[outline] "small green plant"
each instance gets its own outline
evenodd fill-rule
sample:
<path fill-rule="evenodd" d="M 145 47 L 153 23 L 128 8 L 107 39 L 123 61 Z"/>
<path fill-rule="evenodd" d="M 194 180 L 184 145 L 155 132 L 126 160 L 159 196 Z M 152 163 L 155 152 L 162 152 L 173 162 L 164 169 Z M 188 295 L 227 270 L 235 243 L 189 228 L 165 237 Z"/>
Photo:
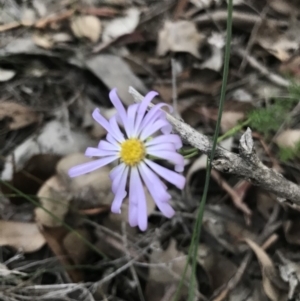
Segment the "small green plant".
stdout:
<path fill-rule="evenodd" d="M 285 98 L 276 98 L 273 103 L 266 107 L 261 108 L 253 110 L 247 115 L 250 120 L 250 127 L 261 133 L 266 137 L 273 133 L 277 131 L 283 123 L 287 124 L 291 122 L 290 112 L 293 108 L 300 100 L 300 85 L 296 84 L 291 84 L 288 90 L 289 97 Z"/>

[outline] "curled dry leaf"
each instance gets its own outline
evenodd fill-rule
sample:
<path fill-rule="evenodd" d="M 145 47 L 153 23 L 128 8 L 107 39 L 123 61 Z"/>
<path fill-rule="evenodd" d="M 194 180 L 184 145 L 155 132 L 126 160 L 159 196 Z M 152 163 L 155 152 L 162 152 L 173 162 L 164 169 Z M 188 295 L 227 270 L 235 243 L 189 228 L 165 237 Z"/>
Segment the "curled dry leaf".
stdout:
<path fill-rule="evenodd" d="M 63 246 L 66 251 L 69 255 L 69 256 L 76 265 L 82 264 L 86 258 L 88 253 L 90 249 L 88 245 L 83 241 L 83 238 L 88 241 L 91 241 L 91 236 L 89 232 L 85 229 L 79 229 L 75 232 L 70 232 L 64 237 L 63 242 Z"/>
<path fill-rule="evenodd" d="M 292 300 L 294 296 L 295 291 L 299 284 L 300 278 L 300 267 L 299 263 L 291 261 L 291 260 L 286 257 L 283 253 L 283 252 L 278 251 L 277 254 L 282 264 L 279 264 L 279 269 L 280 275 L 283 280 L 289 284 L 288 300 Z"/>
<path fill-rule="evenodd" d="M 224 111 L 222 115 L 221 124 L 221 128 L 223 133 L 224 133 L 236 126 L 239 120 L 243 119 L 245 117 L 245 113 L 240 111 Z"/>
<path fill-rule="evenodd" d="M 253 241 L 249 239 L 245 239 L 245 241 L 254 252 L 260 264 L 261 268 L 262 275 L 263 281 L 263 287 L 266 294 L 272 301 L 282 301 L 287 300 L 287 292 L 282 289 L 287 289 L 287 285 L 283 282 L 279 275 L 279 273 L 271 259 L 265 251 L 258 245 Z"/>
<path fill-rule="evenodd" d="M 34 10 L 34 9 L 29 8 L 24 6 L 21 12 L 21 22 L 23 26 L 31 26 L 35 23 L 36 19 L 36 14 Z"/>
<path fill-rule="evenodd" d="M 140 10 L 137 8 L 132 7 L 132 8 L 127 9 L 124 16 L 116 18 L 111 21 L 107 23 L 103 31 L 103 36 L 102 38 L 104 43 L 108 43 L 124 35 L 132 33 L 138 25 L 140 16 Z"/>
<path fill-rule="evenodd" d="M 269 23 L 271 22 L 263 21 L 255 37 L 256 42 L 267 51 L 276 57 L 281 61 L 285 61 L 291 58 L 294 50 L 295 52 L 299 47 L 299 22 L 294 22 L 290 23 L 290 27 L 284 32 L 274 23 Z"/>
<path fill-rule="evenodd" d="M 24 127 L 41 120 L 41 114 L 35 112 L 30 108 L 26 106 L 12 102 L 0 102 L 0 120 L 1 120 L 8 117 L 9 121 L 8 125 L 10 130 L 16 130 L 20 128 Z"/>
<path fill-rule="evenodd" d="M 4 69 L 0 68 L 0 82 L 3 82 L 8 81 L 13 78 L 16 74 L 17 73 L 13 70 Z"/>
<path fill-rule="evenodd" d="M 263 217 L 267 220 L 269 220 L 271 214 L 273 209 L 276 204 L 276 200 L 274 196 L 266 192 L 259 190 L 256 195 L 257 203 L 257 209 Z"/>
<path fill-rule="evenodd" d="M 132 96 L 128 92 L 128 87 L 132 85 L 139 91 L 142 93 L 146 93 L 147 89 L 143 81 L 137 76 L 136 76 L 122 57 L 116 55 L 108 54 L 100 54 L 90 58 L 86 62 L 87 67 L 110 89 L 117 88 L 118 94 L 123 103 L 127 105 L 132 105 Z"/>
<path fill-rule="evenodd" d="M 87 38 L 91 41 L 95 43 L 99 40 L 102 30 L 102 25 L 100 19 L 95 16 L 89 15 L 85 15 L 87 16 L 80 16 L 74 17 L 71 21 L 71 28 L 75 36 L 79 38 Z"/>
<path fill-rule="evenodd" d="M 208 39 L 208 44 L 210 45 L 211 49 L 211 56 L 205 61 L 201 64 L 200 63 L 200 68 L 203 69 L 205 68 L 213 70 L 217 72 L 221 70 L 223 63 L 223 48 L 225 44 L 224 39 L 224 37 L 219 33 L 213 33 Z"/>
<path fill-rule="evenodd" d="M 45 240 L 43 236 L 40 232 L 38 227 L 36 223 L 26 223 L 11 221 L 0 221 L 0 246 L 9 246 L 17 249 L 26 253 L 34 252 L 38 250 L 45 244 Z"/>
<path fill-rule="evenodd" d="M 281 147 L 288 147 L 293 148 L 300 140 L 300 130 L 295 130 L 289 129 L 284 131 L 277 136 L 275 140 L 276 144 Z"/>
<path fill-rule="evenodd" d="M 77 151 L 84 151 L 87 146 L 92 146 L 96 145 L 96 142 L 88 137 L 86 133 L 77 129 L 71 131 L 68 121 L 68 112 L 61 110 L 60 113 L 67 115 L 62 117 L 67 119 L 67 120 L 53 120 L 47 123 L 35 134 L 31 136 L 16 148 L 13 153 L 6 157 L 4 168 L 1 174 L 1 178 L 4 180 L 12 180 L 14 171 L 20 171 L 28 160 L 35 155 L 40 154 L 51 154 L 64 155 L 76 152 Z"/>
<path fill-rule="evenodd" d="M 52 228 L 54 227 L 47 228 L 49 227 L 43 227 L 41 231 L 46 240 L 49 247 L 63 266 L 69 267 L 75 264 L 67 251 L 64 246 L 64 240 L 70 232 L 66 228 L 62 226 L 58 227 Z M 83 274 L 81 270 L 77 269 L 67 268 L 66 271 L 70 277 L 73 282 L 82 282 L 84 278 L 83 279 Z M 77 253 L 81 255 L 81 252 Z M 75 230 L 78 231 L 78 229 Z"/>
<path fill-rule="evenodd" d="M 68 175 L 68 171 L 71 167 L 88 162 L 93 160 L 86 157 L 81 153 L 76 153 L 67 156 L 60 161 L 57 165 L 57 173 L 59 177 L 64 184 L 68 189 L 72 197 L 79 200 L 81 204 L 83 201 L 86 208 L 96 207 L 100 205 L 110 205 L 113 199 L 113 195 L 111 191 L 111 181 L 109 177 L 109 174 L 111 170 L 111 167 L 105 166 L 90 173 L 79 177 L 71 178 Z"/>
<path fill-rule="evenodd" d="M 154 264 L 150 269 L 149 276 L 149 280 L 158 282 L 163 283 L 175 282 L 179 281 L 184 271 L 186 262 L 186 255 L 182 252 L 177 250 L 176 246 L 176 242 L 173 238 L 169 244 L 168 249 L 164 250 L 160 247 L 158 243 L 157 244 L 150 256 L 150 264 Z M 191 269 L 192 268 L 188 267 L 186 275 L 186 279 L 190 279 L 191 273 Z M 159 263 L 161 265 L 156 265 Z"/>
<path fill-rule="evenodd" d="M 203 244 L 199 244 L 197 261 L 203 268 L 209 277 L 211 287 L 213 292 L 214 291 L 219 288 L 230 280 L 232 276 L 234 276 L 237 270 L 237 266 L 226 257 L 219 253 L 215 251 L 207 245 Z"/>
<path fill-rule="evenodd" d="M 50 35 L 46 34 L 40 35 L 42 34 L 34 34 L 32 37 L 33 40 L 36 45 L 42 48 L 47 49 L 51 49 L 53 46 L 54 45 L 52 37 Z"/>
<path fill-rule="evenodd" d="M 150 256 L 150 264 L 149 277 L 147 282 L 146 293 L 147 299 L 152 301 L 161 300 L 167 294 L 168 288 L 173 285 L 177 286 L 178 285 L 183 274 L 185 269 L 186 259 L 186 255 L 182 252 L 177 250 L 176 245 L 176 241 L 172 238 L 168 247 L 165 251 L 160 247 L 158 242 L 155 243 L 155 247 L 152 252 Z M 180 293 L 181 297 L 180 300 L 186 300 L 187 294 L 187 287 L 184 285 Z M 190 266 L 188 266 L 186 274 L 186 280 L 190 279 L 192 271 Z M 176 294 L 176 290 L 172 290 L 171 295 L 167 300 L 173 300 Z"/>
<path fill-rule="evenodd" d="M 70 199 L 66 197 L 65 188 L 60 180 L 56 175 L 47 180 L 44 184 L 40 189 L 37 194 L 39 198 L 42 208 L 36 208 L 35 213 L 36 217 L 36 221 L 40 224 L 44 226 L 51 227 L 57 227 L 62 225 L 61 221 L 63 222 L 65 216 L 69 210 L 69 203 Z M 45 208 L 48 212 L 42 209 Z M 50 211 L 51 215 L 48 213 Z M 51 217 L 55 216 L 56 218 Z"/>
<path fill-rule="evenodd" d="M 298 3 L 297 1 L 289 0 L 281 1 L 283 0 L 268 0 L 267 2 L 270 7 L 274 10 L 281 14 L 290 15 L 298 15 L 299 13 L 299 6 L 297 5 Z"/>
<path fill-rule="evenodd" d="M 198 58 L 201 58 L 198 50 L 205 37 L 197 31 L 196 25 L 193 22 L 181 20 L 176 22 L 166 21 L 163 27 L 159 33 L 158 39 L 157 54 L 160 56 L 165 55 L 168 51 L 179 52 L 187 52 L 193 55 Z"/>
<path fill-rule="evenodd" d="M 289 220 L 285 222 L 283 226 L 285 237 L 289 244 L 300 245 L 300 221 L 298 220 L 293 221 Z"/>
<path fill-rule="evenodd" d="M 214 4 L 218 5 L 221 4 L 221 0 L 190 0 L 191 3 L 195 5 L 198 9 L 206 9 L 213 5 Z"/>

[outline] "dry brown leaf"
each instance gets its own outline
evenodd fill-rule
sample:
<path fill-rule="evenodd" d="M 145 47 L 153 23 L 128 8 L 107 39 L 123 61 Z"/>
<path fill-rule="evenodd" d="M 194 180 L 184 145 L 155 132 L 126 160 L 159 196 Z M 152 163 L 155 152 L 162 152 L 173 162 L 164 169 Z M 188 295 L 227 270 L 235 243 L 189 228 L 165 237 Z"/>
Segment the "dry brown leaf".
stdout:
<path fill-rule="evenodd" d="M 64 237 L 63 242 L 63 246 L 67 253 L 74 263 L 76 265 L 82 264 L 87 257 L 87 255 L 90 249 L 88 245 L 83 241 L 82 237 L 87 241 L 91 241 L 91 236 L 89 232 L 85 229 L 77 229 L 76 233 L 74 232 L 70 232 Z M 78 236 L 80 235 L 81 237 Z"/>
<path fill-rule="evenodd" d="M 12 183 L 11 181 L 13 187 L 21 191 L 25 194 L 35 195 L 38 191 L 45 181 L 55 174 L 55 167 L 57 163 L 60 159 L 60 156 L 53 155 L 49 154 L 42 155 L 36 155 L 31 157 L 28 161 L 24 162 L 24 166 L 22 170 L 18 171 L 14 171 L 13 176 Z M 10 200 L 13 204 L 20 204 L 29 202 L 21 195 L 17 197 L 11 197 Z M 5 186 L 0 184 L 1 190 L 3 194 L 13 194 L 13 190 Z"/>
<path fill-rule="evenodd" d="M 282 132 L 276 137 L 275 141 L 278 146 L 283 147 L 288 147 L 293 148 L 300 140 L 300 130 L 296 129 L 296 130 L 289 129 Z"/>
<path fill-rule="evenodd" d="M 52 38 L 53 42 L 58 43 L 64 43 L 73 41 L 73 37 L 69 34 L 64 32 L 59 32 L 61 33 L 57 33 L 53 34 L 51 38 Z"/>
<path fill-rule="evenodd" d="M 291 244 L 300 245 L 300 221 L 298 220 L 293 221 L 289 220 L 288 221 L 284 223 L 283 227 L 286 240 Z"/>
<path fill-rule="evenodd" d="M 285 256 L 283 252 L 279 251 L 278 250 L 277 254 L 282 263 L 282 264 L 279 265 L 279 269 L 280 275 L 283 280 L 289 284 L 288 300 L 292 300 L 294 296 L 296 289 L 299 285 L 300 279 L 300 266 L 298 262 L 294 262 Z"/>
<path fill-rule="evenodd" d="M 16 74 L 17 73 L 13 70 L 4 69 L 0 68 L 0 82 L 3 82 L 8 81 L 13 78 Z"/>
<path fill-rule="evenodd" d="M 47 34 L 42 34 L 44 35 L 38 34 L 34 34 L 32 37 L 33 40 L 36 45 L 42 48 L 46 49 L 50 49 L 52 48 L 54 44 L 51 36 Z"/>
<path fill-rule="evenodd" d="M 36 19 L 36 14 L 34 10 L 34 9 L 29 8 L 24 6 L 21 12 L 21 22 L 23 26 L 31 26 L 35 23 Z"/>
<path fill-rule="evenodd" d="M 256 196 L 257 202 L 257 209 L 263 217 L 267 220 L 268 220 L 273 210 L 276 203 L 275 197 L 266 192 L 259 190 Z"/>
<path fill-rule="evenodd" d="M 102 30 L 102 25 L 100 19 L 95 16 L 90 15 L 86 15 L 84 16 L 80 16 L 74 17 L 71 21 L 71 28 L 75 36 L 79 38 L 87 38 L 93 42 L 95 43 L 99 40 Z"/>
<path fill-rule="evenodd" d="M 191 3 L 195 5 L 198 9 L 206 9 L 213 5 L 214 4 L 219 5 L 221 2 L 221 0 L 190 0 Z"/>
<path fill-rule="evenodd" d="M 276 11 L 281 14 L 290 15 L 297 15 L 299 14 L 299 10 L 298 1 L 290 0 L 268 0 L 267 2 L 270 7 Z"/>
<path fill-rule="evenodd" d="M 218 72 L 221 70 L 223 63 L 223 48 L 225 44 L 224 39 L 224 37 L 219 33 L 212 33 L 212 34 L 208 39 L 208 43 L 210 46 L 211 50 L 211 54 L 209 58 L 202 63 L 198 66 L 202 69 L 206 69 L 205 68 L 213 70 Z"/>
<path fill-rule="evenodd" d="M 245 239 L 245 241 L 254 252 L 260 264 L 262 273 L 263 283 L 264 290 L 267 296 L 273 301 L 282 301 L 287 300 L 287 293 L 280 289 L 277 285 L 279 282 L 284 287 L 284 283 L 279 276 L 279 274 L 274 265 L 271 259 L 265 251 L 258 245 L 253 241 L 249 239 Z"/>
<path fill-rule="evenodd" d="M 237 270 L 237 266 L 226 257 L 219 253 L 214 250 L 207 245 L 203 244 L 199 244 L 197 261 L 203 268 L 209 277 L 210 281 L 210 285 L 213 291 L 219 288 L 223 285 L 227 283 L 236 272 Z"/>
<path fill-rule="evenodd" d="M 132 33 L 138 25 L 140 16 L 140 10 L 137 8 L 132 7 L 125 11 L 125 15 L 121 17 L 114 18 L 113 20 L 107 23 L 103 31 L 103 41 L 104 43 L 108 43 L 124 35 Z"/>
<path fill-rule="evenodd" d="M 229 130 L 236 126 L 239 120 L 243 119 L 245 117 L 245 113 L 240 111 L 225 111 L 222 113 L 221 126 L 222 132 L 225 133 Z"/>
<path fill-rule="evenodd" d="M 75 153 L 65 157 L 58 163 L 56 168 L 58 176 L 71 193 L 73 198 L 79 199 L 81 203 L 84 203 L 84 208 L 90 208 L 97 207 L 100 205 L 110 205 L 113 199 L 113 195 L 111 191 L 111 181 L 109 177 L 109 174 L 111 170 L 111 166 L 105 166 L 90 173 L 83 175 L 79 177 L 71 178 L 69 177 L 68 172 L 70 168 L 83 163 L 89 162 L 94 160 L 84 156 L 84 154 L 80 153 Z"/>
<path fill-rule="evenodd" d="M 71 267 L 74 263 L 71 259 L 67 251 L 64 247 L 63 242 L 64 238 L 69 234 L 68 230 L 64 227 L 60 226 L 62 227 L 58 227 L 52 228 L 44 227 L 41 231 L 45 238 L 49 247 L 50 247 L 52 251 L 56 256 L 63 266 Z M 73 269 L 68 268 L 66 271 L 69 275 L 73 282 L 81 282 L 84 280 L 83 276 L 83 272 L 79 269 Z"/>
<path fill-rule="evenodd" d="M 181 20 L 176 22 L 166 21 L 163 27 L 159 33 L 158 39 L 157 54 L 161 56 L 165 55 L 168 51 L 179 52 L 187 52 L 195 56 L 195 57 L 200 58 L 200 54 L 198 50 L 205 37 L 197 31 L 196 25 L 193 22 Z"/>
<path fill-rule="evenodd" d="M 300 56 L 297 54 L 294 56 L 280 65 L 279 70 L 282 74 L 287 75 L 293 77 L 293 81 L 294 80 L 298 83 L 299 83 L 300 73 Z"/>
<path fill-rule="evenodd" d="M 137 76 L 133 72 L 125 61 L 121 56 L 109 54 L 100 54 L 90 58 L 85 62 L 87 67 L 110 89 L 116 88 L 119 96 L 123 103 L 130 106 L 133 102 L 132 94 L 128 93 L 128 86 L 134 86 L 141 94 L 146 94 L 148 90 L 143 81 Z"/>
<path fill-rule="evenodd" d="M 40 224 L 44 226 L 51 227 L 56 227 L 61 226 L 61 221 L 64 221 L 65 216 L 69 210 L 69 203 L 70 199 L 65 196 L 65 188 L 60 180 L 56 175 L 47 180 L 44 184 L 40 189 L 37 194 L 38 198 L 39 197 L 42 208 L 36 208 L 35 213 L 36 217 L 36 221 Z M 42 209 L 44 208 L 51 213 L 57 218 L 53 218 L 49 213 Z"/>
<path fill-rule="evenodd" d="M 9 124 L 8 122 L 9 129 L 14 130 L 24 127 L 41 120 L 41 115 L 38 113 L 23 105 L 12 102 L 0 102 L 0 120 L 1 120 L 6 117 L 9 118 Z"/>
<path fill-rule="evenodd" d="M 149 300 L 161 300 L 168 293 L 169 287 L 174 285 L 178 285 L 185 269 L 186 259 L 186 255 L 182 252 L 177 250 L 176 245 L 176 241 L 172 238 L 168 247 L 165 251 L 159 245 L 159 243 L 155 243 L 155 247 L 152 252 L 150 256 L 150 264 L 154 264 L 150 268 L 148 282 L 147 280 L 146 294 Z M 183 286 L 183 287 L 180 293 L 181 298 L 178 299 L 182 300 L 186 300 L 187 294 L 187 286 Z M 190 266 L 188 266 L 186 274 L 186 280 L 190 279 L 192 271 Z M 176 291 L 171 290 L 168 300 L 172 300 L 175 296 Z M 155 292 L 152 291 L 155 289 Z"/>
<path fill-rule="evenodd" d="M 299 30 L 299 23 L 295 22 L 290 23 L 289 28 L 284 32 L 274 23 L 269 22 L 265 21 L 261 25 L 255 37 L 257 43 L 267 51 L 276 57 L 281 61 L 286 61 L 291 58 L 294 52 L 299 49 L 299 43 L 300 39 Z"/>
<path fill-rule="evenodd" d="M 149 280 L 158 282 L 162 283 L 177 282 L 183 274 L 185 268 L 186 260 L 186 255 L 182 252 L 177 250 L 176 246 L 176 242 L 173 238 L 169 244 L 168 249 L 164 250 L 157 244 L 155 249 L 153 251 L 150 256 L 150 264 L 156 264 L 160 263 L 160 266 L 151 266 L 149 274 Z M 186 273 L 186 279 L 190 279 L 191 273 L 192 272 L 189 266 Z"/>
<path fill-rule="evenodd" d="M 38 227 L 36 223 L 24 223 L 12 221 L 4 221 L 0 220 L 0 246 L 9 246 L 17 249 L 26 253 L 34 252 L 38 250 L 45 244 L 45 240 L 43 236 L 40 232 Z"/>

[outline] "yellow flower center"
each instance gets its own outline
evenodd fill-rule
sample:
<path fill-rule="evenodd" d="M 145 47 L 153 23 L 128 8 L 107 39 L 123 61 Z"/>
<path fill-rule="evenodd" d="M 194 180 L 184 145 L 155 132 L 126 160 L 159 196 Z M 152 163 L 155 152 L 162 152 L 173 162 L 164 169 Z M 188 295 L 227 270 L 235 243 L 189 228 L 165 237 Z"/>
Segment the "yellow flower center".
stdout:
<path fill-rule="evenodd" d="M 145 155 L 145 148 L 144 143 L 137 139 L 129 139 L 127 140 L 121 144 L 121 148 L 120 155 L 121 159 L 125 164 L 130 166 L 134 166 L 141 162 L 144 159 Z"/>

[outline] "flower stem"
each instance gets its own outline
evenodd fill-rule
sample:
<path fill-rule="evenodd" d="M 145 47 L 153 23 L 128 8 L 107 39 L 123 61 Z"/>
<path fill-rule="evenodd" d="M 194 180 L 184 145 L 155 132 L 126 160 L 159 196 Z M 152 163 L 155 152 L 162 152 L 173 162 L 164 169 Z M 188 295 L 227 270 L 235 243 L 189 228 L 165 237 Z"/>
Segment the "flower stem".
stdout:
<path fill-rule="evenodd" d="M 212 166 L 211 163 L 214 157 L 216 147 L 219 133 L 226 91 L 227 81 L 228 77 L 230 56 L 230 51 L 232 28 L 232 22 L 233 0 L 228 0 L 227 32 L 225 52 L 224 66 L 223 73 L 223 77 L 220 100 L 219 105 L 218 116 L 213 141 L 212 149 L 209 157 L 207 161 L 205 184 L 203 194 L 201 200 L 197 218 L 193 233 L 188 255 L 187 261 L 183 275 L 180 282 L 175 296 L 174 301 L 178 300 L 180 291 L 184 282 L 187 270 L 189 263 L 189 261 L 192 257 L 192 274 L 190 282 L 189 289 L 188 301 L 194 301 L 195 297 L 196 279 L 196 271 L 197 259 L 198 247 L 201 231 L 204 210 L 206 202 L 208 190 L 210 179 L 210 175 Z"/>
<path fill-rule="evenodd" d="M 190 282 L 189 290 L 188 301 L 194 301 L 195 296 L 196 280 L 196 272 L 198 248 L 201 231 L 203 217 L 208 191 L 212 166 L 212 162 L 214 158 L 215 152 L 216 147 L 219 134 L 222 115 L 223 111 L 223 107 L 225 99 L 227 82 L 229 70 L 230 52 L 231 41 L 232 27 L 232 22 L 233 0 L 228 0 L 228 5 L 227 30 L 224 65 L 222 86 L 219 105 L 218 116 L 215 130 L 213 140 L 212 149 L 209 157 L 207 163 L 205 182 L 203 194 L 201 200 L 197 218 L 193 233 L 193 236 L 190 248 L 192 249 L 192 274 Z"/>

